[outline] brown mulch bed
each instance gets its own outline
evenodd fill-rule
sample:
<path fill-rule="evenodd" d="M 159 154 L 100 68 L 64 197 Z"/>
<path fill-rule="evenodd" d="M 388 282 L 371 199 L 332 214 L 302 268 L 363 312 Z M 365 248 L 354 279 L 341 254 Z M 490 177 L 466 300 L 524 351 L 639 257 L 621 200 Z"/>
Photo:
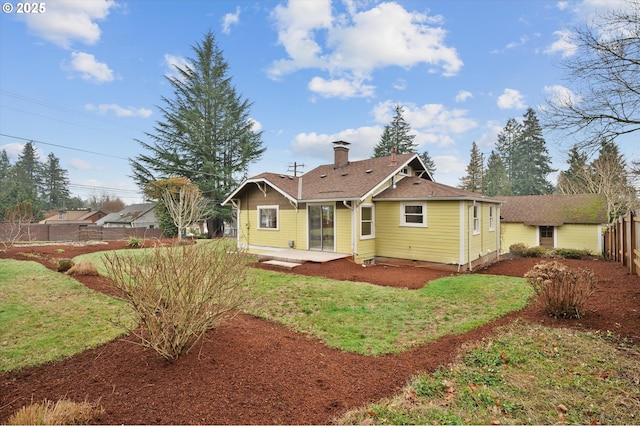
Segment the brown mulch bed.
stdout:
<path fill-rule="evenodd" d="M 640 277 L 630 274 L 621 264 L 596 260 L 565 260 L 569 265 L 591 268 L 599 278 L 597 290 L 587 303 L 585 316 L 579 320 L 554 320 L 533 305 L 463 335 L 446 336 L 434 342 L 399 355 L 368 357 L 342 352 L 328 348 L 319 341 L 294 333 L 279 325 L 247 315 L 239 315 L 230 322 L 209 333 L 203 343 L 174 363 L 166 363 L 152 352 L 122 338 L 55 363 L 0 375 L 0 424 L 22 406 L 35 401 L 69 398 L 79 401 L 99 402 L 106 412 L 95 422 L 105 424 L 324 424 L 348 409 L 374 401 L 399 391 L 409 378 L 418 371 L 431 371 L 452 361 L 462 344 L 488 336 L 497 327 L 519 318 L 552 326 L 561 325 L 603 332 L 610 331 L 635 341 L 640 340 Z M 362 281 L 383 285 L 418 288 L 431 279 L 451 274 L 447 271 L 425 268 L 371 266 L 364 268 L 347 260 L 341 260 L 322 265 L 307 264 L 295 269 L 292 273 L 327 276 L 331 278 Z M 123 241 L 99 245 L 16 247 L 0 254 L 0 258 L 35 260 L 53 269 L 57 258 L 124 247 Z M 502 261 L 480 272 L 517 276 L 521 276 L 540 259 L 515 259 Z M 104 277 L 77 277 L 85 285 L 98 291 L 113 294 L 113 289 Z"/>

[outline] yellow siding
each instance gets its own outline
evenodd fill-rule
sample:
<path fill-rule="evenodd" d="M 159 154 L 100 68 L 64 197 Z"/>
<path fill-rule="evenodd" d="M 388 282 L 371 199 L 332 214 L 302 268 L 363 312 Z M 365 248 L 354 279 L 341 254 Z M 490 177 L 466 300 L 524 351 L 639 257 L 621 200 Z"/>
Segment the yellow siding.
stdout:
<path fill-rule="evenodd" d="M 352 211 L 351 209 L 344 207 L 341 202 L 339 207 L 337 204 L 335 211 L 335 230 L 336 252 L 341 253 L 352 254 L 352 249 L 351 245 L 352 237 L 351 227 L 352 215 Z"/>
<path fill-rule="evenodd" d="M 509 252 L 509 247 L 514 244 L 518 243 L 522 243 L 529 247 L 533 247 L 538 245 L 537 234 L 537 227 L 533 226 L 528 226 L 521 223 L 501 223 L 502 235 L 502 253 L 506 253 Z"/>
<path fill-rule="evenodd" d="M 597 254 L 601 252 L 601 241 L 602 235 L 601 231 L 602 227 L 600 225 L 572 224 L 568 224 L 556 228 L 557 236 L 557 247 L 582 250 L 584 249 L 588 250 L 593 254 Z"/>
<path fill-rule="evenodd" d="M 427 227 L 412 227 L 400 226 L 400 202 L 376 202 L 376 256 L 442 263 L 458 263 L 460 256 L 459 202 L 436 201 L 427 203 Z"/>

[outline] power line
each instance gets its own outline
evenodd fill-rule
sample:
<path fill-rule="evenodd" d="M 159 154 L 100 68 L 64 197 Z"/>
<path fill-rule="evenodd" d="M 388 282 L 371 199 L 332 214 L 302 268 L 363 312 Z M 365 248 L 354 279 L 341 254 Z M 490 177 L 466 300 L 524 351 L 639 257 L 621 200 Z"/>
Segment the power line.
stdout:
<path fill-rule="evenodd" d="M 46 142 L 17 136 L 0 133 L 0 136 L 21 140 L 38 144 L 46 145 L 81 152 L 88 153 L 96 155 L 108 157 L 122 160 L 129 161 L 129 159 L 127 158 L 112 155 L 103 153 L 76 148 L 71 147 L 63 145 Z"/>

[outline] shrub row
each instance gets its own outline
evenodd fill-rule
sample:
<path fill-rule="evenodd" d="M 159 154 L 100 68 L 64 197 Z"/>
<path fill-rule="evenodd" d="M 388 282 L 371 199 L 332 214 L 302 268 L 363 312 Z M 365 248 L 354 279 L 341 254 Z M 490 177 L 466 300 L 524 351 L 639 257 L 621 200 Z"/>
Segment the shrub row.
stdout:
<path fill-rule="evenodd" d="M 586 249 L 578 250 L 580 249 L 558 248 L 551 249 L 539 246 L 529 247 L 522 243 L 517 243 L 509 246 L 510 253 L 515 256 L 526 257 L 552 258 L 575 259 L 579 259 L 585 256 L 590 256 L 591 252 Z"/>

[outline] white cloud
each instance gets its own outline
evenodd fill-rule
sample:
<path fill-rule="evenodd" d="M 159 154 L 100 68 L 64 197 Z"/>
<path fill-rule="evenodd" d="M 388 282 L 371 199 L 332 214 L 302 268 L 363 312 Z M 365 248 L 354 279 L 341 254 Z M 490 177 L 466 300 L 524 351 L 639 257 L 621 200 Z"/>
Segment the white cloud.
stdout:
<path fill-rule="evenodd" d="M 261 123 L 258 121 L 254 119 L 251 118 L 248 120 L 251 124 L 251 130 L 254 132 L 259 132 L 261 131 L 263 127 Z"/>
<path fill-rule="evenodd" d="M 230 34 L 232 25 L 236 25 L 239 23 L 240 11 L 240 7 L 236 7 L 236 13 L 226 13 L 222 19 L 222 32 L 226 34 Z"/>
<path fill-rule="evenodd" d="M 409 68 L 423 63 L 429 67 L 428 72 L 439 72 L 446 76 L 455 75 L 463 65 L 455 49 L 445 44 L 446 31 L 435 25 L 441 22 L 441 17 L 431 17 L 421 13 L 408 11 L 396 3 L 382 3 L 366 10 L 358 11 L 356 2 L 347 3 L 348 13 L 336 16 L 332 14 L 331 3 L 327 0 L 313 1 L 290 1 L 287 6 L 277 5 L 272 14 L 278 28 L 279 42 L 285 49 L 288 57 L 273 62 L 269 70 L 269 77 L 276 79 L 301 69 L 313 68 L 326 71 L 332 78 L 315 77 L 313 82 L 309 84 L 309 88 L 320 88 L 324 96 L 350 97 L 355 96 L 373 96 L 374 86 L 362 86 L 362 82 L 369 80 L 376 69 L 394 66 Z M 336 82 L 331 88 L 326 82 Z M 352 90 L 361 86 L 367 90 Z M 334 86 L 339 82 L 342 90 Z"/>
<path fill-rule="evenodd" d="M 397 79 L 392 85 L 393 88 L 401 91 L 406 90 L 407 86 L 407 83 L 405 79 L 400 79 Z"/>
<path fill-rule="evenodd" d="M 473 98 L 473 94 L 469 91 L 464 90 L 460 90 L 456 95 L 455 100 L 456 103 L 464 102 L 468 100 L 469 99 Z"/>
<path fill-rule="evenodd" d="M 557 4 L 557 8 L 560 10 L 564 10 L 568 8 L 569 6 L 568 2 L 566 1 L 559 1 Z"/>
<path fill-rule="evenodd" d="M 110 111 L 114 113 L 118 117 L 141 117 L 146 118 L 152 115 L 152 110 L 144 108 L 127 107 L 127 108 L 122 107 L 116 104 L 101 104 L 96 106 L 92 104 L 88 104 L 84 106 L 88 110 L 92 111 L 96 111 L 100 114 L 105 114 Z"/>
<path fill-rule="evenodd" d="M 95 44 L 100 39 L 101 31 L 96 21 L 103 20 L 108 16 L 110 9 L 116 6 L 115 0 L 96 0 L 88 1 L 68 0 L 46 1 L 46 12 L 38 14 L 27 14 L 21 15 L 26 21 L 28 28 L 38 36 L 66 49 L 70 48 L 71 44 L 76 41 L 91 45 Z"/>
<path fill-rule="evenodd" d="M 477 121 L 467 117 L 468 111 L 463 109 L 449 109 L 441 104 L 425 104 L 421 106 L 409 103 L 401 104 L 404 108 L 403 117 L 411 126 L 412 130 L 416 136 L 415 141 L 420 147 L 426 144 L 436 144 L 442 146 L 447 146 L 454 143 L 453 135 L 459 135 L 477 127 Z M 372 113 L 376 121 L 382 125 L 388 124 L 395 114 L 394 108 L 397 102 L 388 100 L 378 103 L 374 108 Z"/>
<path fill-rule="evenodd" d="M 554 31 L 553 35 L 558 39 L 550 45 L 543 53 L 551 54 L 560 53 L 563 58 L 566 58 L 574 55 L 577 49 L 577 45 L 571 40 L 571 32 L 567 30 Z"/>
<path fill-rule="evenodd" d="M 580 103 L 582 101 L 582 97 L 569 89 L 563 86 L 559 85 L 555 85 L 551 86 L 545 86 L 544 91 L 548 100 L 548 102 L 559 107 L 569 107 L 576 104 Z"/>
<path fill-rule="evenodd" d="M 296 156 L 312 160 L 314 164 L 325 164 L 333 161 L 333 151 L 331 142 L 339 140 L 343 140 L 351 143 L 349 157 L 352 161 L 365 159 L 370 157 L 374 147 L 378 142 L 383 130 L 382 126 L 372 126 L 370 127 L 362 127 L 355 129 L 347 129 L 333 134 L 303 133 L 296 135 L 292 143 L 292 149 Z"/>
<path fill-rule="evenodd" d="M 501 109 L 521 109 L 527 107 L 523 102 L 524 96 L 517 90 L 506 88 L 503 94 L 498 97 L 497 105 Z"/>
<path fill-rule="evenodd" d="M 329 98 L 330 97 L 348 98 L 357 97 L 369 97 L 373 95 L 375 89 L 374 86 L 363 84 L 363 82 L 356 79 L 349 79 L 343 78 L 339 79 L 327 80 L 321 77 L 315 77 L 308 83 L 308 88 L 313 92 L 323 97 Z"/>
<path fill-rule="evenodd" d="M 106 63 L 98 62 L 94 55 L 83 52 L 71 52 L 71 61 L 69 65 L 65 64 L 62 66 L 67 70 L 79 73 L 82 79 L 99 83 L 110 82 L 114 80 L 113 72 Z"/>
<path fill-rule="evenodd" d="M 5 150 L 10 160 L 15 161 L 21 153 L 24 148 L 24 144 L 20 143 L 11 143 L 0 146 L 0 151 Z"/>
<path fill-rule="evenodd" d="M 68 163 L 68 164 L 72 169 L 79 170 L 91 170 L 95 168 L 91 163 L 85 160 L 77 158 L 72 158 Z"/>
<path fill-rule="evenodd" d="M 187 59 L 183 57 L 170 54 L 168 53 L 164 55 L 165 64 L 167 69 L 164 76 L 178 78 L 182 77 L 177 73 L 176 67 L 183 69 L 185 69 L 189 64 Z"/>

